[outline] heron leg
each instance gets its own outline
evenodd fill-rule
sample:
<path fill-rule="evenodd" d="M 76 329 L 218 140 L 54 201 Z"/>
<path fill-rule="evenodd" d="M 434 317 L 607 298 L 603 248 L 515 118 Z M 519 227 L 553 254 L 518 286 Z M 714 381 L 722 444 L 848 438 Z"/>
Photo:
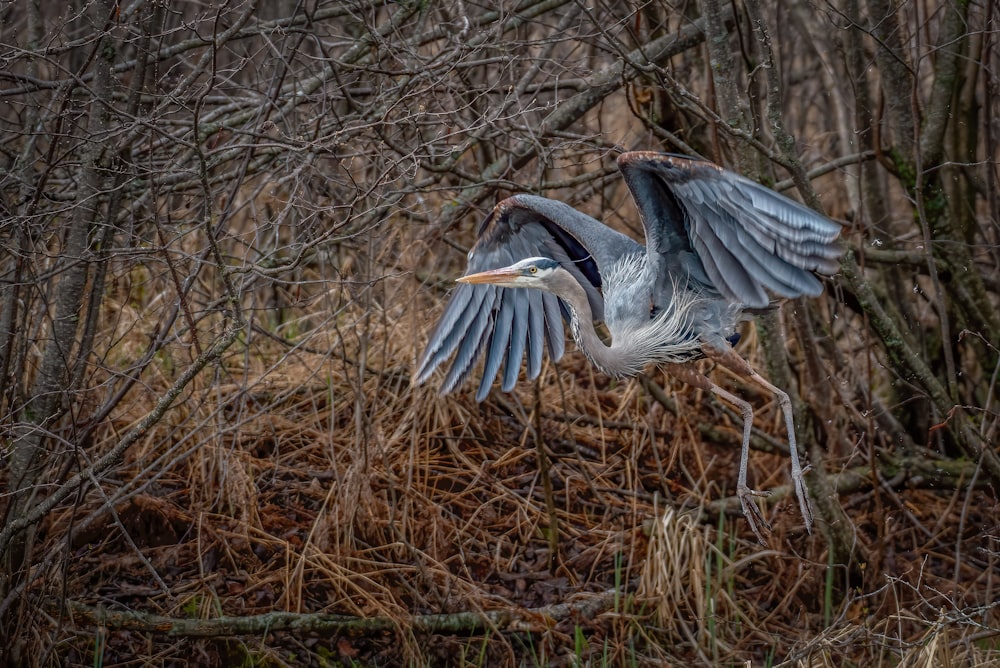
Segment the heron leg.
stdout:
<path fill-rule="evenodd" d="M 762 377 L 746 360 L 730 348 L 721 348 L 705 345 L 703 350 L 707 356 L 740 375 L 754 382 L 771 392 L 776 398 L 781 408 L 786 425 L 791 463 L 791 475 L 797 498 L 807 531 L 810 533 L 814 522 L 814 517 L 809 498 L 804 476 L 805 471 L 802 467 L 798 456 L 793 417 L 792 405 L 788 394 Z"/>
<path fill-rule="evenodd" d="M 770 526 L 754 500 L 755 496 L 768 496 L 770 492 L 754 490 L 747 485 L 749 452 L 749 443 L 753 417 L 752 407 L 749 403 L 717 385 L 690 364 L 669 365 L 668 373 L 694 387 L 711 392 L 739 409 L 743 419 L 743 433 L 737 487 L 737 495 L 740 501 L 743 513 L 758 540 L 763 545 L 767 545 L 758 528 L 758 524 L 769 530 Z"/>

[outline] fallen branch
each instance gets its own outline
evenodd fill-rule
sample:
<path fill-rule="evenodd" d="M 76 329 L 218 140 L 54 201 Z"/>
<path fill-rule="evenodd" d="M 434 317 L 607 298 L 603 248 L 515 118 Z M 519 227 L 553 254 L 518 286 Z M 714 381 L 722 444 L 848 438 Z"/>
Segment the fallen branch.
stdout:
<path fill-rule="evenodd" d="M 562 603 L 530 609 L 513 608 L 502 610 L 470 611 L 452 613 L 418 615 L 407 618 L 365 617 L 320 613 L 273 612 L 242 617 L 238 616 L 207 619 L 180 619 L 130 610 L 109 610 L 71 601 L 65 602 L 73 619 L 79 625 L 95 625 L 114 630 L 123 630 L 165 634 L 169 636 L 198 638 L 255 635 L 280 631 L 295 633 L 347 634 L 358 635 L 394 631 L 405 627 L 416 633 L 477 633 L 488 629 L 525 632 L 544 631 L 565 619 L 584 620 L 592 619 L 614 605 L 621 592 L 610 590 L 570 603 Z"/>
<path fill-rule="evenodd" d="M 884 454 L 880 457 L 879 474 L 884 479 L 877 481 L 872 480 L 872 467 L 868 465 L 859 466 L 829 476 L 837 495 L 841 496 L 873 490 L 877 486 L 885 486 L 893 490 L 923 488 L 939 490 L 961 488 L 973 479 L 977 463 L 967 460 L 932 459 L 925 457 L 907 457 L 893 458 Z M 735 516 L 743 514 L 738 497 L 732 496 L 715 500 L 704 505 L 701 520 L 709 523 L 716 521 L 721 511 Z M 783 485 L 769 489 L 768 504 L 784 498 L 793 493 L 792 485 Z M 986 479 L 977 482 L 974 487 L 987 487 L 990 481 Z"/>

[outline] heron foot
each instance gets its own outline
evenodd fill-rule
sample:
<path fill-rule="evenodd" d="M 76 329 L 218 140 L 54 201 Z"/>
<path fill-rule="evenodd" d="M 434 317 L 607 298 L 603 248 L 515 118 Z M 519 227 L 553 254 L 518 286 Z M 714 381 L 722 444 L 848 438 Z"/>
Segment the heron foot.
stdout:
<path fill-rule="evenodd" d="M 740 501 L 743 513 L 747 521 L 761 545 L 767 545 L 758 527 L 758 522 L 765 530 L 770 531 L 771 527 L 765 518 L 754 500 L 754 497 L 765 497 L 770 496 L 771 491 L 760 491 L 752 489 L 744 485 L 738 485 L 737 490 L 737 495 Z"/>
<path fill-rule="evenodd" d="M 796 495 L 807 532 L 811 535 L 814 522 L 814 517 L 805 482 L 804 475 L 812 467 L 808 466 L 801 470 L 793 470 L 792 477 Z"/>

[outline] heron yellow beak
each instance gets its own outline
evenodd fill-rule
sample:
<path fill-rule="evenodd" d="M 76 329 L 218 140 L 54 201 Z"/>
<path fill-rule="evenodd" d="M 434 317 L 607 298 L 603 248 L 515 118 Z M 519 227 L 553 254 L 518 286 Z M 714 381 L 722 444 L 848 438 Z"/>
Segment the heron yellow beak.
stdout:
<path fill-rule="evenodd" d="M 507 268 L 500 268 L 464 276 L 457 279 L 455 282 L 473 284 L 487 284 L 506 283 L 521 276 L 521 272 Z"/>

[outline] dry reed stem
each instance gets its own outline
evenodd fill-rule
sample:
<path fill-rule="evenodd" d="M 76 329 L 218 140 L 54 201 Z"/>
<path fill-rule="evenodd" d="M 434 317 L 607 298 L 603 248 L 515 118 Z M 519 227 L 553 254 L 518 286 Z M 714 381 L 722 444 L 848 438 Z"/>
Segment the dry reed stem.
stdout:
<path fill-rule="evenodd" d="M 648 549 L 638 591 L 639 595 L 649 600 L 654 607 L 656 622 L 677 637 L 692 636 L 703 651 L 707 648 L 707 620 L 710 613 L 705 597 L 706 560 L 711 550 L 707 529 L 689 514 L 680 514 L 670 507 L 660 510 L 660 516 L 653 519 Z"/>
<path fill-rule="evenodd" d="M 798 518 L 773 506 L 775 552 L 751 548 L 741 519 L 720 519 L 721 490 L 734 488 L 736 441 L 733 417 L 679 384 L 667 385 L 682 417 L 656 407 L 637 382 L 618 384 L 591 373 L 575 351 L 543 374 L 540 392 L 551 413 L 543 415 L 541 436 L 551 454 L 551 474 L 560 530 L 558 555 L 550 555 L 545 532 L 549 520 L 530 432 L 530 384 L 476 406 L 465 392 L 443 400 L 430 389 L 393 385 L 395 376 L 379 371 L 407 366 L 415 342 L 400 320 L 377 320 L 355 335 L 362 314 L 349 301 L 307 336 L 309 349 L 339 348 L 337 357 L 292 350 L 279 363 L 265 362 L 281 349 L 276 342 L 258 337 L 250 354 L 235 355 L 225 369 L 230 382 L 199 385 L 131 458 L 124 472 L 151 475 L 146 463 L 163 456 L 154 496 L 138 495 L 118 507 L 123 524 L 170 590 L 141 586 L 141 563 L 124 552 L 112 566 L 104 555 L 117 554 L 113 524 L 80 538 L 66 583 L 80 604 L 102 601 L 87 595 L 98 583 L 127 574 L 138 586 L 121 588 L 103 602 L 178 618 L 262 614 L 275 611 L 325 612 L 393 621 L 399 652 L 420 657 L 426 646 L 407 620 L 418 614 L 496 613 L 542 607 L 612 589 L 618 582 L 617 608 L 591 620 L 566 618 L 535 638 L 543 655 L 553 657 L 572 640 L 575 626 L 582 625 L 592 643 L 625 660 L 630 642 L 646 638 L 648 656 L 672 663 L 687 656 L 710 662 L 754 655 L 753 648 L 776 643 L 778 655 L 801 650 L 801 665 L 833 665 L 847 640 L 861 633 L 850 619 L 813 638 L 802 639 L 803 621 L 820 618 L 825 566 L 822 544 L 796 530 Z M 952 634 L 935 641 L 918 615 L 896 616 L 877 632 L 928 645 L 922 655 L 899 644 L 889 654 L 920 666 L 941 655 Z M 955 495 L 915 490 L 897 492 L 902 503 L 925 524 L 939 510 L 956 508 Z M 754 474 L 769 485 L 784 481 L 785 459 L 779 454 L 754 453 Z M 211 429 L 185 457 L 167 447 L 170 432 L 190 425 Z M 918 554 L 929 539 L 948 546 L 953 525 L 937 523 L 931 537 L 917 534 L 897 537 Z M 935 550 L 937 580 L 925 572 L 922 586 L 938 586 L 956 564 L 947 551 Z M 396 297 L 433 312 L 439 302 L 420 290 L 397 286 Z M 355 362 L 362 335 L 387 343 L 361 371 Z M 885 521 L 862 495 L 858 525 Z M 498 651 L 515 653 L 511 632 L 497 628 Z M 705 422 L 728 437 L 720 444 L 703 441 Z M 887 553 L 896 572 L 912 559 L 898 550 Z M 723 536 L 693 519 L 692 510 L 723 529 Z M 367 435 L 360 439 L 355 426 L 359 409 L 367 422 Z M 775 429 L 763 410 L 757 427 Z M 909 589 L 894 595 L 916 600 Z M 873 574 L 890 566 L 872 563 Z"/>

